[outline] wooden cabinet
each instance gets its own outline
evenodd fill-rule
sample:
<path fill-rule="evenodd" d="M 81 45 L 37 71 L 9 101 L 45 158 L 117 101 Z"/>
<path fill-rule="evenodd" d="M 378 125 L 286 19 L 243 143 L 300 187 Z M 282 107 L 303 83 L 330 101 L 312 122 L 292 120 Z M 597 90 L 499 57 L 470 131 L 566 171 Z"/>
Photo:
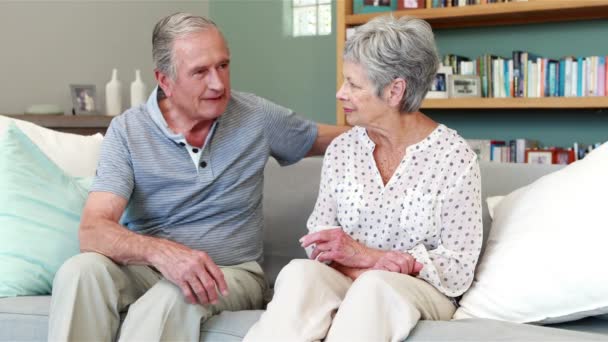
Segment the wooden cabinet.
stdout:
<path fill-rule="evenodd" d="M 508 25 L 608 18 L 608 0 L 529 0 L 525 2 L 515 2 L 474 5 L 459 7 L 406 10 L 391 12 L 396 16 L 415 16 L 426 20 L 435 28 L 466 27 Z M 422 109 L 481 109 L 546 108 L 597 109 L 608 108 L 608 97 L 582 97 L 574 98 L 553 97 L 549 98 L 487 98 L 465 99 L 436 99 L 423 101 Z M 388 14 L 387 12 L 363 14 L 353 14 L 351 0 L 337 1 L 337 87 L 341 87 L 342 79 L 342 53 L 346 36 L 346 28 L 355 27 L 364 23 L 376 16 Z M 340 103 L 337 103 L 337 121 L 338 125 L 345 124 L 344 116 Z"/>

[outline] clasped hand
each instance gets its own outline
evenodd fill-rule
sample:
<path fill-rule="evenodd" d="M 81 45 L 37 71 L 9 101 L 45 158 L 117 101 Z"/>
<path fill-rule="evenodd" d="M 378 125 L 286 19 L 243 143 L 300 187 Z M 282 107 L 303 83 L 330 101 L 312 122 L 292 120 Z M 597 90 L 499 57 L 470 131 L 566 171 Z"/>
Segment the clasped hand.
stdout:
<path fill-rule="evenodd" d="M 309 258 L 323 262 L 336 262 L 345 266 L 359 268 L 368 268 L 374 265 L 373 259 L 370 254 L 371 250 L 353 239 L 340 228 L 323 230 L 306 235 L 300 239 L 301 246 L 305 248 L 314 244 L 314 249 Z"/>
<path fill-rule="evenodd" d="M 340 228 L 324 230 L 306 235 L 300 239 L 301 245 L 305 248 L 314 244 L 314 249 L 309 258 L 324 262 L 331 262 L 353 268 L 383 270 L 411 275 L 416 275 L 422 270 L 423 265 L 415 260 L 410 254 L 397 251 L 384 251 L 372 249 L 354 240 Z"/>

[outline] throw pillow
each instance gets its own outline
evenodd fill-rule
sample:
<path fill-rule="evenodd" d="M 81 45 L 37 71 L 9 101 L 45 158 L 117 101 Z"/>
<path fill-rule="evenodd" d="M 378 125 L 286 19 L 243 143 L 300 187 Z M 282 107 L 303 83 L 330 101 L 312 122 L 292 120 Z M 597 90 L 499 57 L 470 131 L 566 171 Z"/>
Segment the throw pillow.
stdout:
<path fill-rule="evenodd" d="M 79 252 L 78 229 L 81 214 L 92 178 L 74 178 L 67 175 L 56 165 L 15 125 L 11 124 L 0 139 L 0 297 L 50 294 L 54 275 L 64 261 Z"/>
<path fill-rule="evenodd" d="M 96 168 L 103 136 L 99 134 L 88 136 L 59 132 L 38 126 L 32 123 L 3 116 L 0 116 L 0 136 L 5 132 L 9 124 L 13 123 L 41 149 L 47 156 L 51 160 L 69 175 L 79 177 L 94 176 Z"/>
<path fill-rule="evenodd" d="M 505 196 L 494 196 L 486 198 L 486 203 L 488 207 L 488 212 L 491 219 L 495 218 L 494 217 L 494 213 L 495 209 Z"/>
<path fill-rule="evenodd" d="M 505 197 L 495 209 L 493 224 L 488 239 L 486 250 L 479 263 L 474 282 L 468 292 L 464 295 L 454 316 L 457 319 L 473 317 L 489 318 L 515 322 L 555 323 L 608 313 L 608 276 L 604 264 L 608 234 L 608 222 L 605 217 L 606 208 L 605 199 L 608 192 L 608 142 L 581 160 L 576 162 L 561 170 L 545 176 L 533 183 L 517 190 Z"/>

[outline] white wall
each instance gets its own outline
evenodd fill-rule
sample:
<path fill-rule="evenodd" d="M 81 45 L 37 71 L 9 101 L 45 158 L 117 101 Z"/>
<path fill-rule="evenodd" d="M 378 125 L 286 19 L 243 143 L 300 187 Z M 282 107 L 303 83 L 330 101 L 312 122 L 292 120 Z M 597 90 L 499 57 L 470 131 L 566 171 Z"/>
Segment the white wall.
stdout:
<path fill-rule="evenodd" d="M 69 84 L 95 84 L 97 89 L 97 101 L 105 111 L 105 84 L 110 80 L 112 67 L 118 68 L 118 75 L 123 85 L 123 110 L 130 103 L 129 87 L 134 78 L 135 69 L 141 69 L 143 78 L 149 89 L 154 85 L 153 66 L 151 54 L 151 37 L 154 24 L 163 16 L 180 11 L 206 16 L 209 11 L 208 1 L 139 0 L 135 1 L 87 1 L 83 0 L 63 1 L 0 1 L 0 114 L 22 114 L 28 106 L 34 104 L 55 104 L 61 106 L 65 113 L 70 113 L 72 108 L 70 96 Z"/>

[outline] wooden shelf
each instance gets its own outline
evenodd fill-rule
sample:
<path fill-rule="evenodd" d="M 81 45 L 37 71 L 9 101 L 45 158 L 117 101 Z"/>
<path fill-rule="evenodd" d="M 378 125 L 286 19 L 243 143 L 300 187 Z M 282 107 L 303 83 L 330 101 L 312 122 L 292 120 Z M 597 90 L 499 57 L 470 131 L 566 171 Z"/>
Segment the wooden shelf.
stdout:
<path fill-rule="evenodd" d="M 115 117 L 104 115 L 42 115 L 20 114 L 16 114 L 14 115 L 5 115 L 5 116 L 25 121 L 31 122 L 37 125 L 48 128 L 64 132 L 80 134 L 91 134 L 100 133 L 104 134 L 111 121 Z"/>
<path fill-rule="evenodd" d="M 529 0 L 525 2 L 515 2 L 473 5 L 461 7 L 438 8 L 420 9 L 362 14 L 353 14 L 352 0 L 336 1 L 337 16 L 336 20 L 337 76 L 337 90 L 342 85 L 342 53 L 346 37 L 346 28 L 363 24 L 375 17 L 391 13 L 397 17 L 408 15 L 424 19 L 430 23 L 434 28 L 447 28 L 525 24 L 565 21 L 601 19 L 608 18 L 608 0 Z M 423 103 L 422 109 L 587 109 L 608 109 L 608 97 L 590 97 L 588 98 L 514 98 L 502 99 L 492 98 L 428 100 Z M 337 125 L 345 125 L 345 119 L 341 104 L 337 101 Z"/>
<path fill-rule="evenodd" d="M 437 8 L 406 10 L 391 12 L 397 17 L 409 15 L 424 19 L 431 24 L 433 28 L 471 27 L 478 26 L 492 26 L 518 24 L 581 20 L 608 18 L 608 1 L 602 0 L 530 0 L 526 2 L 515 2 L 472 5 L 461 7 Z M 364 14 L 346 14 L 344 23 L 348 26 L 355 26 L 363 24 L 375 17 L 386 14 L 386 12 Z"/>
<path fill-rule="evenodd" d="M 424 101 L 422 105 L 422 109 L 608 109 L 608 97 L 549 97 L 547 98 L 467 98 L 445 99 L 429 99 Z"/>

